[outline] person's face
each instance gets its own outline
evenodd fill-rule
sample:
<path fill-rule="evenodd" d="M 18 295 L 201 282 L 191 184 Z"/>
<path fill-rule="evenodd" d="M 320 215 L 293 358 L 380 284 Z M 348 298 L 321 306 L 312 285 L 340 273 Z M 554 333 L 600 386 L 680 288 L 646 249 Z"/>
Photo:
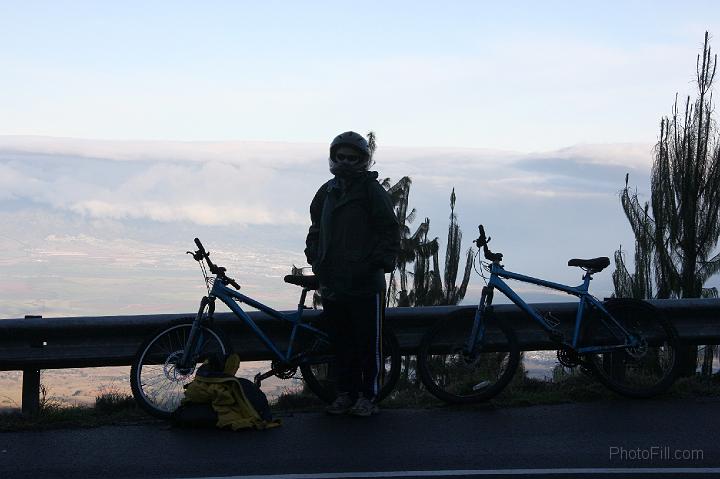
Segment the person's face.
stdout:
<path fill-rule="evenodd" d="M 367 170 L 368 162 L 368 158 L 364 156 L 357 150 L 349 146 L 341 145 L 334 152 L 334 158 L 330 158 L 329 163 L 331 173 L 336 176 L 347 178 L 354 178 L 359 176 L 362 172 Z"/>
<path fill-rule="evenodd" d="M 344 163 L 350 163 L 359 162 L 363 160 L 363 158 L 358 151 L 350 147 L 342 145 L 335 152 L 335 159 L 343 162 Z"/>

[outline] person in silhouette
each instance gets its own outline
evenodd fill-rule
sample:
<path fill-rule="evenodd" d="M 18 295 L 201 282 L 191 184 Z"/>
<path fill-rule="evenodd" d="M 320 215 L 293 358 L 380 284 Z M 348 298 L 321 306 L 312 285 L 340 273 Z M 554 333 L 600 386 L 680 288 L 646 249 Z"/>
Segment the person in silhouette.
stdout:
<path fill-rule="evenodd" d="M 323 308 L 336 349 L 337 365 L 337 398 L 326 410 L 330 414 L 350 414 L 360 416 L 369 416 L 378 412 L 377 398 L 384 369 L 381 334 L 384 311 L 385 274 L 393 271 L 400 245 L 399 225 L 389 193 L 377 182 L 378 173 L 368 170 L 373 163 L 368 143 L 362 135 L 351 130 L 337 136 L 330 145 L 329 168 L 334 177 L 319 188 L 310 205 L 311 224 L 306 240 L 305 254 L 319 282 Z"/>

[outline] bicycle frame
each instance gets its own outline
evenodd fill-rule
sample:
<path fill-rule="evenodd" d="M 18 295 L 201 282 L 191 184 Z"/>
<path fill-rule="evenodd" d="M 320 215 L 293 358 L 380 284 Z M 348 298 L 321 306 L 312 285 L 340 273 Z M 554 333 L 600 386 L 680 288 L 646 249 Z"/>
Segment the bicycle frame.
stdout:
<path fill-rule="evenodd" d="M 219 299 L 240 319 L 241 319 L 268 348 L 278 360 L 284 363 L 292 363 L 299 355 L 293 356 L 293 346 L 298 330 L 304 329 L 312 333 L 320 339 L 329 342 L 328 334 L 312 326 L 302 323 L 304 305 L 308 289 L 303 288 L 296 312 L 290 314 L 282 313 L 232 289 L 225 285 L 217 276 L 213 282 L 213 286 L 208 297 L 204 297 L 187 342 L 196 345 L 202 344 L 202 336 L 199 341 L 194 342 L 194 338 L 200 327 L 200 323 L 205 306 L 209 304 L 210 308 L 208 316 L 211 317 L 214 310 L 214 299 Z M 289 322 L 293 325 L 289 340 L 287 351 L 283 353 L 268 336 L 264 333 L 247 313 L 240 307 L 239 303 L 244 303 L 265 313 L 276 319 Z M 182 364 L 192 355 L 191 348 L 187 348 L 183 355 Z"/>
<path fill-rule="evenodd" d="M 602 303 L 589 293 L 589 284 L 592 278 L 589 272 L 584 275 L 582 284 L 574 287 L 544 280 L 508 271 L 499 262 L 492 262 L 490 269 L 491 275 L 488 284 L 484 287 L 479 305 L 477 309 L 472 332 L 469 339 L 468 351 L 474 351 L 474 347 L 482 341 L 485 331 L 485 324 L 483 320 L 485 308 L 491 307 L 494 290 L 497 289 L 534 320 L 549 334 L 558 333 L 536 310 L 525 302 L 502 278 L 515 280 L 564 292 L 579 298 L 572 341 L 568 343 L 564 342 L 562 344 L 570 347 L 581 354 L 606 352 L 636 346 L 637 341 L 607 310 Z M 581 326 L 587 306 L 596 308 L 602 312 L 601 320 L 607 325 L 606 319 L 611 321 L 622 333 L 622 337 L 616 334 L 617 338 L 622 344 L 606 346 L 595 346 L 579 347 Z M 614 330 L 607 328 L 614 334 Z"/>

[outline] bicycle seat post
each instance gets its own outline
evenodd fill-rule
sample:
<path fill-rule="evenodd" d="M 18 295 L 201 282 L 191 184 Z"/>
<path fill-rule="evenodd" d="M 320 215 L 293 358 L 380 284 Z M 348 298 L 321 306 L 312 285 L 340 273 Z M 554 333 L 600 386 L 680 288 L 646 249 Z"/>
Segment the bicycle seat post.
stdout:
<path fill-rule="evenodd" d="M 301 310 L 305 308 L 305 304 L 307 293 L 311 290 L 307 288 L 302 288 L 302 293 L 301 291 L 300 299 L 298 304 L 298 308 Z"/>

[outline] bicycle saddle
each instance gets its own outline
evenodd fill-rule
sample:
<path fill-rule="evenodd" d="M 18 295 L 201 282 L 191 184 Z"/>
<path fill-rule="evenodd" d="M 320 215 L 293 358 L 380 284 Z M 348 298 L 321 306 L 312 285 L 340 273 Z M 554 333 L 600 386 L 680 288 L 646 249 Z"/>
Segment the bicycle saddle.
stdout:
<path fill-rule="evenodd" d="M 572 259 L 568 261 L 568 266 L 576 266 L 599 272 L 606 268 L 610 263 L 609 257 L 599 257 L 592 259 Z"/>
<path fill-rule="evenodd" d="M 315 275 L 287 275 L 283 278 L 285 282 L 303 287 L 311 290 L 315 290 L 319 289 L 320 285 Z"/>

